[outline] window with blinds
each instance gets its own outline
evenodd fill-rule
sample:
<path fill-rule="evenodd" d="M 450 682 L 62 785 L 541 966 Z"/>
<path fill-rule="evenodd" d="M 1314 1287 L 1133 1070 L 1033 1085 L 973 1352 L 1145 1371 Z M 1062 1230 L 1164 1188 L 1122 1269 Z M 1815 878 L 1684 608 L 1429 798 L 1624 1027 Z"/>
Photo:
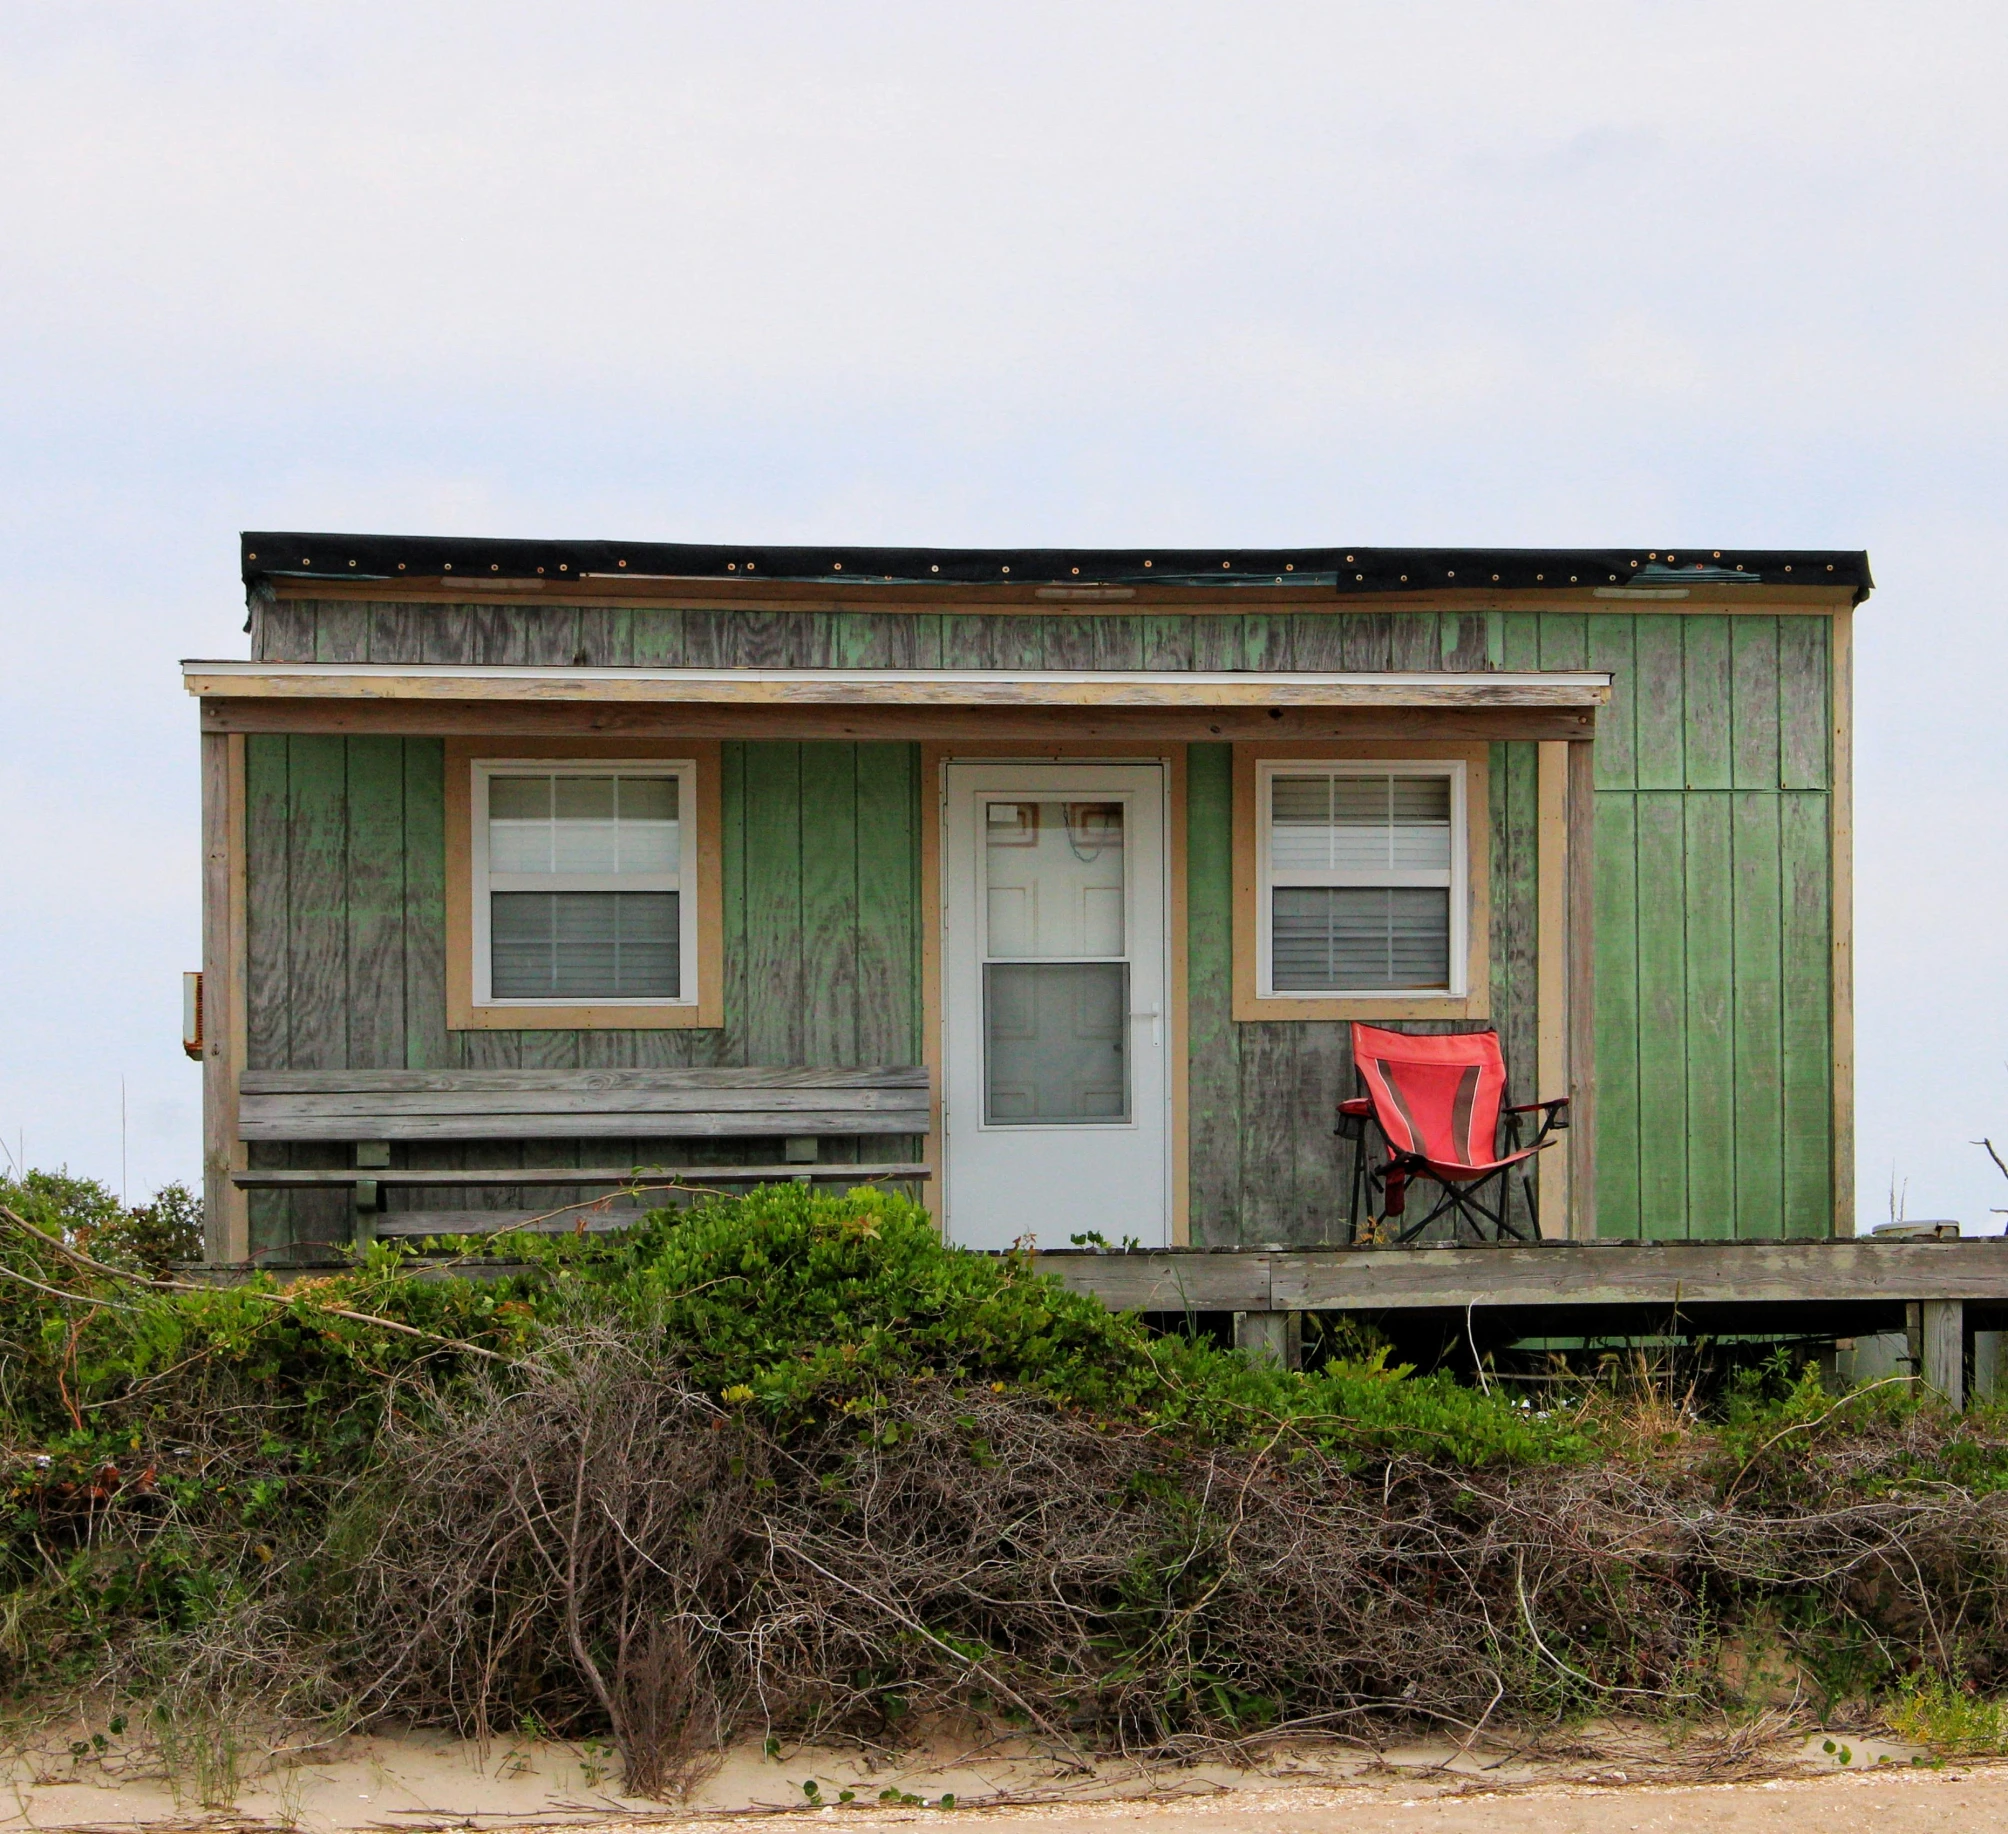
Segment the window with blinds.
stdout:
<path fill-rule="evenodd" d="M 1293 763 L 1266 768 L 1261 779 L 1264 897 L 1268 918 L 1263 944 L 1265 990 L 1275 995 L 1454 993 L 1460 990 L 1461 907 L 1464 848 L 1461 765 L 1301 765 Z"/>
<path fill-rule="evenodd" d="M 477 766 L 476 833 L 478 977 L 489 1003 L 655 1003 L 687 1000 L 691 887 L 686 885 L 685 809 L 689 806 L 689 767 L 527 766 Z"/>

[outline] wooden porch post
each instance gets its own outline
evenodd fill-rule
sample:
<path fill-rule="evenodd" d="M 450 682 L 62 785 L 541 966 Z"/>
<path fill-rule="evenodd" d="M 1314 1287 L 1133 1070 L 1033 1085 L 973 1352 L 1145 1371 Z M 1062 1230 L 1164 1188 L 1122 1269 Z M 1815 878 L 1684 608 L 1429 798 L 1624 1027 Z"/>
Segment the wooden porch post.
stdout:
<path fill-rule="evenodd" d="M 1594 762 L 1592 741 L 1570 741 L 1567 746 L 1566 793 L 1567 1011 L 1570 1130 L 1568 1136 L 1570 1205 L 1568 1234 L 1572 1240 L 1596 1238 L 1594 930 Z"/>
<path fill-rule="evenodd" d="M 201 808 L 203 855 L 202 931 L 204 1211 L 205 1254 L 211 1263 L 241 1263 L 249 1259 L 248 1198 L 230 1176 L 248 1163 L 238 1127 L 239 1077 L 245 1055 L 244 740 L 242 736 L 206 732 L 201 737 Z"/>

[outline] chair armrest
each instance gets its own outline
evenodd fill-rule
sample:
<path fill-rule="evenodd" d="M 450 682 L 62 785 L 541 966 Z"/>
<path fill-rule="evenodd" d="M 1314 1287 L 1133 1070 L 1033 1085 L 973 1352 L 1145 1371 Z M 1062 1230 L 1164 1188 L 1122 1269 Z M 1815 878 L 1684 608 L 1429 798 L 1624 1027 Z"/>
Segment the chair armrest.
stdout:
<path fill-rule="evenodd" d="M 1539 1114 L 1541 1119 L 1532 1144 L 1538 1148 L 1552 1133 L 1567 1130 L 1570 1125 L 1568 1114 L 1571 1099 L 1562 1097 L 1529 1103 L 1507 1106 L 1502 1111 L 1507 1118 L 1508 1136 L 1517 1144 L 1520 1139 L 1520 1124 L 1517 1117 L 1524 1114 Z"/>
<path fill-rule="evenodd" d="M 1340 1100 L 1336 1106 L 1337 1124 L 1334 1132 L 1339 1137 L 1355 1141 L 1364 1140 L 1368 1123 L 1372 1117 L 1372 1105 L 1370 1099 L 1359 1097 Z"/>

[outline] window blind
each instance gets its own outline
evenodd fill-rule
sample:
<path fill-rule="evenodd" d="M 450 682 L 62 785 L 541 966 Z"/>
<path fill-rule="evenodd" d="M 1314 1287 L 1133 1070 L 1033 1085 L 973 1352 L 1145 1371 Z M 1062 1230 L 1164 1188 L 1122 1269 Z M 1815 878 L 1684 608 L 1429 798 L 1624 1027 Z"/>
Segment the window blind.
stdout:
<path fill-rule="evenodd" d="M 664 1000 L 682 998 L 681 856 L 680 785 L 676 776 L 557 772 L 494 772 L 487 781 L 487 823 L 489 996 L 492 1000 Z"/>
<path fill-rule="evenodd" d="M 1273 893 L 1272 979 L 1277 992 L 1440 989 L 1449 985 L 1450 955 L 1449 895 L 1447 890 L 1383 887 L 1276 887 Z"/>
<path fill-rule="evenodd" d="M 1445 990 L 1452 985 L 1452 894 L 1457 843 L 1453 778 L 1442 771 L 1392 772 L 1280 771 L 1268 780 L 1269 981 L 1275 994 Z"/>
<path fill-rule="evenodd" d="M 672 999 L 680 997 L 678 894 L 653 892 L 496 892 L 491 899 L 491 967 L 493 996 L 498 999 Z"/>

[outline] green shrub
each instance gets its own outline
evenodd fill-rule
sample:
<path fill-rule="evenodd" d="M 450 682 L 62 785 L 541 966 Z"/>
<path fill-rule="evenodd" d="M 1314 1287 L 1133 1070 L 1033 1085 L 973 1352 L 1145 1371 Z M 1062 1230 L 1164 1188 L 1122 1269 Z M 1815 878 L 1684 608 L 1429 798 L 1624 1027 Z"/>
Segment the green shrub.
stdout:
<path fill-rule="evenodd" d="M 892 1385 L 928 1377 L 1032 1389 L 1060 1403 L 1207 1443 L 1269 1438 L 1280 1430 L 1324 1444 L 1413 1451 L 1476 1463 L 1584 1456 L 1588 1443 L 1567 1424 L 1463 1387 L 1448 1376 L 1420 1378 L 1374 1354 L 1306 1375 L 1263 1367 L 1207 1341 L 1150 1334 L 1141 1323 L 1036 1272 L 1025 1255 L 975 1255 L 944 1245 L 926 1209 L 873 1187 L 837 1193 L 780 1185 L 660 1213 L 606 1247 L 569 1238 L 510 1237 L 503 1250 L 541 1258 L 561 1285 L 592 1292 L 625 1316 L 660 1327 L 694 1376 L 715 1393 L 741 1389 L 779 1426 L 837 1408 L 861 1408 Z"/>
<path fill-rule="evenodd" d="M 72 1176 L 66 1169 L 55 1173 L 30 1169 L 20 1179 L 0 1178 L 0 1202 L 32 1225 L 75 1246 L 97 1260 L 158 1272 L 178 1262 L 199 1261 L 204 1250 L 200 1199 L 182 1182 L 162 1186 L 147 1203 L 128 1208 L 100 1181 Z"/>
<path fill-rule="evenodd" d="M 1925 1746 L 1941 1756 L 1998 1756 L 2008 1752 L 2008 1702 L 1986 1698 L 1946 1677 L 1923 1675 L 1907 1679 L 1884 1716 L 1897 1736 Z"/>

